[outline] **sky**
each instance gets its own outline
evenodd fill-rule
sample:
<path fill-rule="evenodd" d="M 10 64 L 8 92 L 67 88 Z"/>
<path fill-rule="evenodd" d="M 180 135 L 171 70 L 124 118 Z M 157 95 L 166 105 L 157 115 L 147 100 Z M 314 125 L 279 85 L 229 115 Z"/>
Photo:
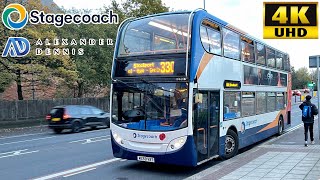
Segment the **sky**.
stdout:
<path fill-rule="evenodd" d="M 290 56 L 291 64 L 296 69 L 309 66 L 309 56 L 314 55 L 320 55 L 320 29 L 318 29 L 319 33 L 319 39 L 263 39 L 263 2 L 267 2 L 271 0 L 205 0 L 205 9 L 211 14 L 217 17 L 242 30 L 252 36 L 263 41 L 273 47 L 282 51 L 287 52 Z M 90 0 L 90 4 L 87 0 L 79 0 L 75 1 L 65 0 L 53 0 L 57 5 L 62 6 L 67 9 L 73 8 L 97 9 L 110 4 L 111 0 Z M 204 6 L 203 0 L 162 0 L 163 3 L 172 10 L 193 10 L 197 8 L 203 8 Z M 302 2 L 305 0 L 283 0 L 281 1 Z"/>

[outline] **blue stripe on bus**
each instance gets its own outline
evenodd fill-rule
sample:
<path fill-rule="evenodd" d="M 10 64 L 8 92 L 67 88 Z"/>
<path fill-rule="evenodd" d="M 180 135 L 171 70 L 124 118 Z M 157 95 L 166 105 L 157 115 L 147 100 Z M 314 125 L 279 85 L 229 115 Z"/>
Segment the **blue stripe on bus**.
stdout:
<path fill-rule="evenodd" d="M 126 159 L 131 160 L 137 160 L 137 156 L 141 156 L 154 157 L 155 161 L 155 163 L 166 164 L 172 164 L 186 166 L 196 166 L 197 164 L 197 159 L 196 148 L 194 144 L 194 140 L 193 136 L 188 136 L 185 144 L 182 148 L 177 151 L 170 153 L 158 153 L 142 152 L 130 150 L 125 148 L 118 145 L 113 138 L 111 134 L 111 139 L 114 157 Z"/>
<path fill-rule="evenodd" d="M 276 134 L 278 130 L 278 126 L 275 127 L 258 133 L 259 131 L 268 125 L 269 124 L 265 124 L 263 125 L 248 129 L 246 129 L 244 133 L 242 133 L 239 131 L 238 130 L 239 142 L 239 149 L 253 144 L 269 137 Z"/>
<path fill-rule="evenodd" d="M 202 20 L 207 19 L 215 22 L 223 26 L 223 27 L 229 25 L 226 22 L 218 18 L 207 13 L 206 11 L 202 10 L 196 12 L 193 19 L 191 42 L 192 43 L 191 50 L 191 59 L 192 59 L 190 63 L 190 79 L 193 80 L 195 79 L 197 71 L 201 61 L 201 59 L 205 51 L 200 40 L 200 28 L 199 28 L 202 22 Z"/>

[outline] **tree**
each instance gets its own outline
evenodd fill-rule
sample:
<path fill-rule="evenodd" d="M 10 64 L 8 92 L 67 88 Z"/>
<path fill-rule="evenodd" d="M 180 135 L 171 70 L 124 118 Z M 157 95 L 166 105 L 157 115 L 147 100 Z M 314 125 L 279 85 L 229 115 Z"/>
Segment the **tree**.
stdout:
<path fill-rule="evenodd" d="M 301 89 L 306 88 L 308 83 L 311 82 L 311 77 L 308 71 L 308 68 L 304 67 L 301 68 L 296 71 L 295 70 L 293 66 L 291 70 L 292 74 L 292 89 Z"/>
<path fill-rule="evenodd" d="M 61 28 L 56 30 L 59 37 L 70 39 L 74 39 L 78 41 L 81 39 L 86 39 L 88 44 L 89 39 L 94 39 L 96 42 L 96 44 L 91 46 L 87 44 L 86 46 L 78 44 L 76 45 L 69 45 L 68 48 L 83 49 L 83 55 L 76 54 L 74 55 L 70 55 L 70 57 L 76 66 L 78 79 L 75 83 L 76 93 L 74 94 L 78 97 L 82 97 L 85 95 L 96 96 L 100 94 L 102 90 L 110 84 L 111 64 L 113 56 L 114 47 L 112 43 L 112 45 L 107 45 L 107 39 L 115 39 L 117 30 L 116 30 L 115 26 L 110 25 L 98 24 L 68 24 Z M 90 13 L 89 11 L 83 10 L 79 10 L 71 9 L 73 10 L 64 11 L 73 14 L 77 13 L 78 14 Z M 101 43 L 98 41 L 104 39 L 104 45 L 99 44 Z"/>

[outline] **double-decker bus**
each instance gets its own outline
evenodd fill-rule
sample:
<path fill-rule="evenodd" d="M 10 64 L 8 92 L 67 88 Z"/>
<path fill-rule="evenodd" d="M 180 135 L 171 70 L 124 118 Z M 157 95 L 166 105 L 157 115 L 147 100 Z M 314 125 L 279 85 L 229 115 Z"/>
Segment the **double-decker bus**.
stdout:
<path fill-rule="evenodd" d="M 195 166 L 217 157 L 230 158 L 236 155 L 239 149 L 252 144 L 276 134 L 281 134 L 285 128 L 290 125 L 291 97 L 291 86 L 289 56 L 285 53 L 274 48 L 252 37 L 202 9 L 198 9 L 191 12 L 174 12 L 158 14 L 124 21 L 119 27 L 113 61 L 110 110 L 111 114 L 111 139 L 114 156 L 119 158 L 157 163 L 164 163 L 188 166 Z"/>

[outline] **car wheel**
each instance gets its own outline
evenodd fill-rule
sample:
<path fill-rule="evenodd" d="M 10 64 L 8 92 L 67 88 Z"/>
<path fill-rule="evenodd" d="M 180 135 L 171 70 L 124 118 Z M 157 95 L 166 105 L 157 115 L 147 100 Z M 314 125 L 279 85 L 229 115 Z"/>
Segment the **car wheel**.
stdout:
<path fill-rule="evenodd" d="M 225 158 L 227 159 L 231 158 L 237 154 L 238 152 L 239 142 L 237 134 L 233 131 L 232 130 L 228 130 L 225 141 Z"/>
<path fill-rule="evenodd" d="M 284 123 L 283 118 L 284 117 L 280 116 L 278 122 L 278 131 L 277 135 L 279 135 L 279 136 L 283 134 L 284 127 Z"/>
<path fill-rule="evenodd" d="M 81 125 L 79 121 L 77 121 L 73 123 L 72 127 L 72 131 L 73 133 L 77 133 L 80 132 L 81 126 Z"/>
<path fill-rule="evenodd" d="M 59 134 L 64 130 L 62 129 L 58 129 L 56 128 L 52 130 L 57 134 Z"/>

